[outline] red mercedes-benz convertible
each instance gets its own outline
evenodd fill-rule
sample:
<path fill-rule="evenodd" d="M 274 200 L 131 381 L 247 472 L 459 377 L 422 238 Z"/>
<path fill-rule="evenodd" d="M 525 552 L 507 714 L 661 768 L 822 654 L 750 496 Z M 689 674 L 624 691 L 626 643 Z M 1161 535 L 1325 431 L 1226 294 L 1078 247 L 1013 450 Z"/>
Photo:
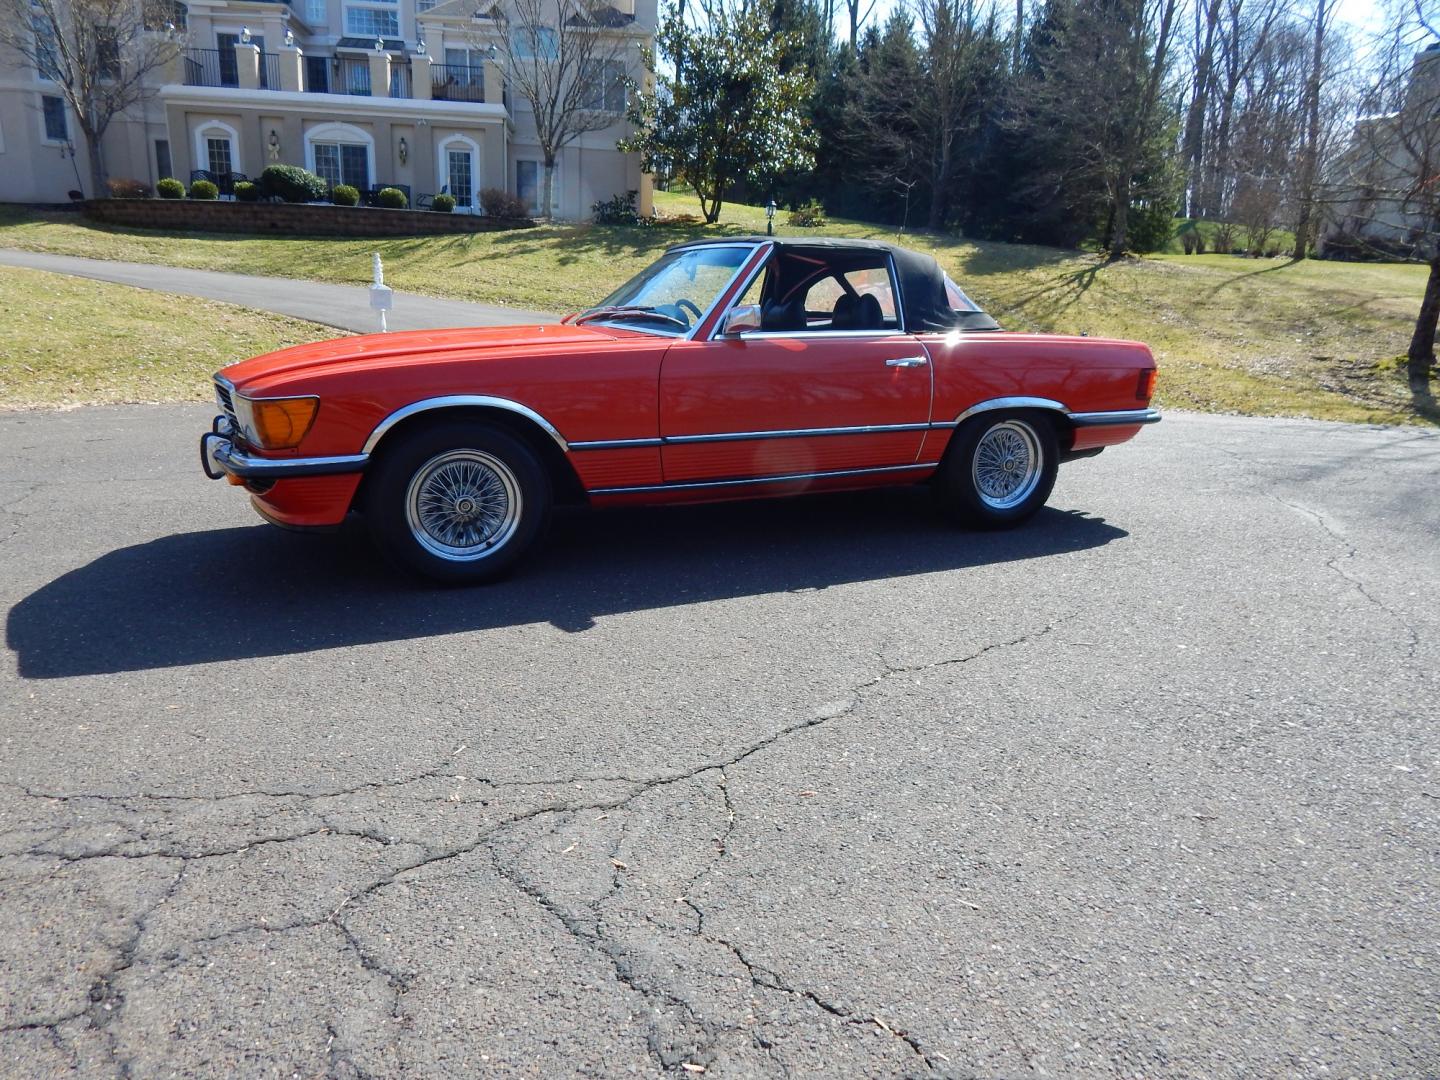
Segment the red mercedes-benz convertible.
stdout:
<path fill-rule="evenodd" d="M 1143 343 L 1002 332 L 928 256 L 876 242 L 755 237 L 681 243 L 597 306 L 555 325 L 486 329 L 464 328 L 355 337 L 290 348 L 228 367 L 214 377 L 222 414 L 201 441 L 205 472 L 247 488 L 256 511 L 274 524 L 298 528 L 336 526 L 352 511 L 362 512 L 379 547 L 404 567 L 447 582 L 478 582 L 504 573 L 533 545 L 557 501 L 603 505 L 733 499 L 896 484 L 929 483 L 943 511 L 982 528 L 1014 525 L 1033 515 L 1050 495 L 1058 464 L 1127 440 L 1160 417 L 1149 405 L 1155 382 L 1155 361 Z"/>

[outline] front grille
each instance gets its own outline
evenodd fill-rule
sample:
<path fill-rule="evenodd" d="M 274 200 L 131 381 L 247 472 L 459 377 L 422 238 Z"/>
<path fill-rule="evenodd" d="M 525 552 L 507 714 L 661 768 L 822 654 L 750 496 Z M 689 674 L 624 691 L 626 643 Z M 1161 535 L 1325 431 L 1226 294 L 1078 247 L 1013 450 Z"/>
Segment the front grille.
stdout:
<path fill-rule="evenodd" d="M 215 386 L 217 402 L 231 423 L 232 430 L 239 431 L 239 426 L 229 388 L 224 384 L 217 380 Z"/>

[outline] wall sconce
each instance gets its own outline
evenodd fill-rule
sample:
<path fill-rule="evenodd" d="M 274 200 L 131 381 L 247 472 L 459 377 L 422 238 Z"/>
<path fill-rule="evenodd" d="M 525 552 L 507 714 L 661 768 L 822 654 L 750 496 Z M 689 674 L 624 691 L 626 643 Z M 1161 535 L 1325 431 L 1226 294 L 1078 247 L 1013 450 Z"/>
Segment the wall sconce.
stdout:
<path fill-rule="evenodd" d="M 489 46 L 488 51 L 488 56 L 491 61 L 496 60 L 498 53 L 498 49 L 496 44 L 492 42 Z"/>
<path fill-rule="evenodd" d="M 425 56 L 427 52 L 427 47 L 426 42 L 422 39 L 418 40 L 416 46 L 416 54 L 420 56 Z"/>
<path fill-rule="evenodd" d="M 399 161 L 402 165 L 406 164 L 408 157 L 408 145 L 404 135 L 399 139 L 398 150 L 398 157 Z"/>
<path fill-rule="evenodd" d="M 382 37 L 377 37 L 375 44 L 375 53 L 383 53 L 385 50 L 385 43 Z"/>
<path fill-rule="evenodd" d="M 284 38 L 284 43 L 287 48 L 293 48 L 295 42 L 293 30 L 287 27 Z"/>
<path fill-rule="evenodd" d="M 241 43 L 245 45 L 250 45 L 252 41 L 252 36 L 248 26 L 243 26 L 242 29 L 240 39 Z"/>
<path fill-rule="evenodd" d="M 280 156 L 281 143 L 276 130 L 272 129 L 270 132 L 268 142 L 269 156 L 271 161 L 278 161 Z"/>

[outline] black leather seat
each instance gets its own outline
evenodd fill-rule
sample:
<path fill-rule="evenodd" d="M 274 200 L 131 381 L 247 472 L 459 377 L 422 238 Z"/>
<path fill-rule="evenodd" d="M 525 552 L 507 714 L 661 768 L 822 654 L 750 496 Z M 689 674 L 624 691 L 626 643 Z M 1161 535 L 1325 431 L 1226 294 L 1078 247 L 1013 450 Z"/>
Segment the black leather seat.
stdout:
<path fill-rule="evenodd" d="M 830 329 L 837 330 L 849 330 L 857 328 L 858 318 L 858 297 L 848 293 L 842 293 L 837 300 L 833 309 Z"/>
<path fill-rule="evenodd" d="M 797 331 L 806 329 L 806 315 L 802 298 L 798 297 L 787 303 L 769 302 L 762 307 L 761 331 Z"/>
<path fill-rule="evenodd" d="M 856 329 L 869 330 L 878 330 L 883 328 L 884 322 L 883 312 L 879 301 L 874 295 L 866 294 L 859 297 L 856 312 Z"/>

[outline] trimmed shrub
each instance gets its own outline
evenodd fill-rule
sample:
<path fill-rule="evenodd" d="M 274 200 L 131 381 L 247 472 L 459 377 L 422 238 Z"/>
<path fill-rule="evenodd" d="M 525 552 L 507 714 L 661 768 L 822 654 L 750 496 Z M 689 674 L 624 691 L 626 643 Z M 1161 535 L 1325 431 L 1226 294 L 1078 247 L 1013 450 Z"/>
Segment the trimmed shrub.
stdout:
<path fill-rule="evenodd" d="M 813 198 L 807 202 L 797 207 L 789 213 L 787 221 L 790 226 L 809 228 L 822 227 L 828 223 L 823 206 L 818 200 Z"/>
<path fill-rule="evenodd" d="M 267 196 L 277 196 L 286 202 L 299 203 L 325 200 L 327 192 L 326 182 L 317 175 L 297 166 L 283 165 L 272 165 L 264 169 L 258 181 L 261 193 Z"/>
<path fill-rule="evenodd" d="M 234 196 L 237 201 L 248 202 L 255 202 L 259 200 L 260 194 L 259 188 L 254 183 L 247 181 L 239 181 L 234 186 Z"/>
<path fill-rule="evenodd" d="M 219 191 L 217 185 L 210 181 L 201 179 L 194 182 L 190 187 L 189 196 L 192 200 L 212 201 L 218 199 Z"/>
<path fill-rule="evenodd" d="M 110 198 L 122 199 L 147 199 L 151 197 L 151 189 L 147 183 L 132 179 L 108 179 L 106 184 Z"/>
<path fill-rule="evenodd" d="M 181 199 L 185 197 L 185 188 L 182 182 L 174 178 L 163 178 L 156 183 L 156 194 L 163 199 Z"/>
<path fill-rule="evenodd" d="M 454 197 L 446 193 L 441 193 L 434 196 L 432 202 L 432 210 L 441 213 L 452 213 L 456 204 Z"/>
<path fill-rule="evenodd" d="M 408 208 L 408 199 L 404 192 L 396 188 L 387 187 L 380 190 L 376 196 L 376 201 L 379 207 L 402 210 Z"/>
<path fill-rule="evenodd" d="M 357 206 L 359 199 L 359 192 L 354 186 L 342 184 L 334 187 L 331 191 L 331 200 L 333 204 L 341 206 Z"/>
<path fill-rule="evenodd" d="M 529 217 L 529 210 L 527 204 L 517 196 L 498 188 L 485 188 L 480 191 L 481 205 L 486 216 L 503 219 L 523 219 Z"/>
<path fill-rule="evenodd" d="M 591 205 L 594 223 L 608 225 L 635 225 L 639 219 L 636 207 L 638 192 L 632 190 L 622 195 L 618 194 L 607 200 L 600 200 Z"/>

